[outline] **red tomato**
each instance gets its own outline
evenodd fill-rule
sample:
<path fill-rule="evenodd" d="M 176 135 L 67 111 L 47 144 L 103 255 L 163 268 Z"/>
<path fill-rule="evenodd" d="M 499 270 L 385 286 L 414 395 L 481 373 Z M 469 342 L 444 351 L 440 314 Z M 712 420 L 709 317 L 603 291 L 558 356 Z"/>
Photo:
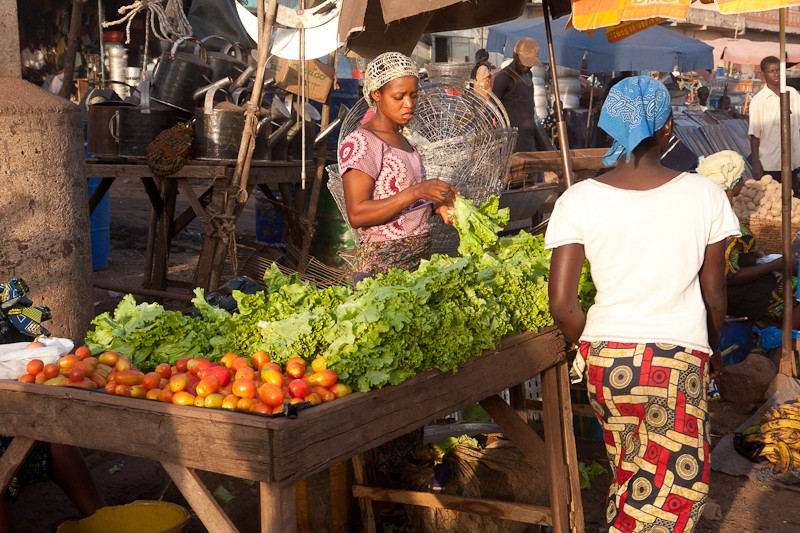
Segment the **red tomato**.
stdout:
<path fill-rule="evenodd" d="M 70 380 L 74 382 L 78 382 L 83 381 L 86 376 L 86 373 L 84 369 L 76 363 L 70 370 L 68 376 Z"/>
<path fill-rule="evenodd" d="M 30 374 L 24 374 L 18 378 L 18 381 L 24 383 L 33 383 L 36 381 L 36 377 L 34 375 Z"/>
<path fill-rule="evenodd" d="M 169 388 L 162 388 L 159 394 L 158 400 L 165 403 L 172 403 L 172 398 L 174 394 Z"/>
<path fill-rule="evenodd" d="M 313 388 L 313 392 L 320 396 L 321 400 L 324 402 L 328 402 L 332 401 L 336 398 L 333 392 L 328 389 L 324 387 L 315 386 Z"/>
<path fill-rule="evenodd" d="M 46 382 L 48 378 L 45 377 L 43 372 L 41 372 L 35 376 L 34 383 L 38 384 L 42 384 Z"/>
<path fill-rule="evenodd" d="M 161 393 L 161 390 L 156 388 L 152 388 L 152 389 L 147 390 L 145 397 L 146 399 L 151 400 L 158 400 Z"/>
<path fill-rule="evenodd" d="M 322 400 L 319 394 L 315 393 L 311 393 L 311 394 L 305 397 L 304 400 L 305 402 L 309 402 L 313 404 L 314 405 L 318 405 L 322 403 Z"/>
<path fill-rule="evenodd" d="M 198 397 L 205 397 L 212 393 L 217 392 L 220 388 L 220 384 L 219 380 L 216 375 L 211 374 L 205 377 L 197 384 L 196 389 L 196 393 Z"/>
<path fill-rule="evenodd" d="M 176 405 L 194 405 L 195 397 L 191 394 L 185 391 L 179 391 L 174 393 L 172 397 L 172 403 Z"/>
<path fill-rule="evenodd" d="M 131 370 L 132 368 L 132 363 L 130 359 L 126 357 L 119 357 L 114 365 L 114 370 L 118 371 L 118 372 L 122 371 Z"/>
<path fill-rule="evenodd" d="M 113 381 L 108 381 L 104 387 L 104 391 L 110 394 L 115 394 L 116 386 L 117 388 L 117 383 Z"/>
<path fill-rule="evenodd" d="M 235 409 L 239 399 L 236 395 L 230 394 L 225 396 L 221 405 L 222 409 Z"/>
<path fill-rule="evenodd" d="M 240 398 L 252 398 L 256 396 L 256 386 L 254 381 L 250 379 L 244 378 L 239 378 L 233 382 L 232 391 L 233 394 Z"/>
<path fill-rule="evenodd" d="M 227 368 L 231 368 L 234 360 L 239 357 L 237 353 L 231 352 L 229 352 L 224 355 L 221 357 L 220 362 Z"/>
<path fill-rule="evenodd" d="M 115 376 L 115 381 L 120 384 L 125 385 L 131 386 L 136 385 L 142 385 L 144 378 L 144 374 L 137 370 L 125 370 L 121 371 L 118 371 Z"/>
<path fill-rule="evenodd" d="M 253 366 L 260 371 L 264 364 L 271 361 L 270 355 L 263 351 L 258 351 L 253 354 L 251 358 Z"/>
<path fill-rule="evenodd" d="M 161 363 L 155 368 L 155 372 L 162 378 L 168 379 L 172 376 L 172 371 L 170 365 L 166 363 Z"/>
<path fill-rule="evenodd" d="M 169 389 L 174 393 L 181 391 L 185 391 L 189 386 L 189 377 L 184 373 L 177 373 L 169 378 Z"/>
<path fill-rule="evenodd" d="M 251 367 L 251 362 L 248 358 L 244 357 L 238 357 L 233 360 L 231 367 L 232 369 L 237 370 L 244 367 Z"/>
<path fill-rule="evenodd" d="M 288 386 L 289 392 L 292 398 L 303 398 L 311 393 L 311 389 L 307 383 L 301 379 L 295 379 L 290 382 Z"/>
<path fill-rule="evenodd" d="M 300 378 L 304 375 L 306 370 L 306 366 L 305 361 L 301 363 L 297 361 L 290 361 L 286 363 L 286 375 L 296 379 Z"/>
<path fill-rule="evenodd" d="M 318 386 L 327 388 L 336 383 L 338 379 L 338 375 L 334 371 L 326 369 L 315 373 L 311 375 L 308 379 L 309 384 L 313 386 Z"/>
<path fill-rule="evenodd" d="M 162 377 L 158 373 L 154 372 L 150 372 L 145 374 L 141 384 L 148 390 L 157 388 L 160 385 Z"/>
<path fill-rule="evenodd" d="M 192 358 L 187 361 L 187 371 L 195 373 L 203 368 L 207 368 L 211 366 L 211 362 L 206 359 L 202 358 Z"/>
<path fill-rule="evenodd" d="M 210 375 L 215 375 L 219 379 L 221 387 L 225 387 L 227 385 L 231 382 L 231 370 L 226 367 L 222 366 L 213 366 L 208 368 L 200 370 L 198 373 L 198 377 L 201 379 Z"/>
<path fill-rule="evenodd" d="M 105 378 L 99 374 L 95 373 L 90 376 L 90 379 L 98 385 L 98 388 L 104 388 L 107 382 Z"/>
<path fill-rule="evenodd" d="M 52 363 L 44 365 L 43 370 L 42 370 L 45 377 L 49 379 L 55 377 L 59 374 L 59 369 L 57 365 Z"/>
<path fill-rule="evenodd" d="M 262 402 L 271 407 L 275 407 L 283 403 L 283 389 L 271 383 L 263 383 L 258 390 L 258 395 Z"/>
<path fill-rule="evenodd" d="M 240 398 L 236 404 L 236 408 L 241 410 L 248 411 L 256 404 L 260 402 L 255 398 Z"/>
<path fill-rule="evenodd" d="M 31 359 L 26 365 L 26 369 L 27 373 L 35 377 L 38 373 L 43 371 L 44 365 L 43 361 L 39 359 Z"/>
<path fill-rule="evenodd" d="M 176 361 L 175 366 L 178 373 L 183 373 L 187 372 L 188 368 L 188 358 L 181 358 Z"/>
<path fill-rule="evenodd" d="M 272 408 L 268 406 L 262 402 L 259 402 L 251 407 L 250 411 L 259 413 L 264 414 L 272 414 Z"/>
<path fill-rule="evenodd" d="M 58 359 L 57 364 L 60 370 L 68 370 L 72 368 L 72 367 L 78 359 L 74 354 L 67 354 Z"/>
<path fill-rule="evenodd" d="M 131 388 L 131 396 L 137 398 L 146 398 L 148 391 L 149 393 L 148 389 L 141 385 L 132 385 Z"/>
<path fill-rule="evenodd" d="M 278 372 L 272 369 L 266 367 L 260 372 L 261 381 L 265 383 L 269 383 L 281 387 L 283 384 L 283 376 Z"/>
<path fill-rule="evenodd" d="M 114 366 L 119 356 L 116 352 L 108 351 L 110 352 L 105 352 L 99 355 L 98 358 L 99 363 L 104 364 L 110 367 Z"/>
<path fill-rule="evenodd" d="M 241 378 L 246 378 L 252 380 L 256 380 L 256 373 L 254 369 L 250 367 L 241 367 L 236 370 L 236 372 L 234 376 L 234 380 Z"/>
<path fill-rule="evenodd" d="M 261 371 L 262 372 L 267 369 L 273 370 L 274 371 L 280 374 L 282 371 L 281 367 L 276 363 L 272 362 L 267 362 L 262 366 Z"/>
<path fill-rule="evenodd" d="M 114 390 L 114 394 L 119 395 L 127 396 L 131 396 L 132 393 L 130 385 L 118 384 L 117 384 Z"/>
<path fill-rule="evenodd" d="M 74 353 L 79 360 L 83 360 L 89 357 L 91 357 L 92 354 L 88 347 L 84 346 L 81 346 L 76 349 Z"/>

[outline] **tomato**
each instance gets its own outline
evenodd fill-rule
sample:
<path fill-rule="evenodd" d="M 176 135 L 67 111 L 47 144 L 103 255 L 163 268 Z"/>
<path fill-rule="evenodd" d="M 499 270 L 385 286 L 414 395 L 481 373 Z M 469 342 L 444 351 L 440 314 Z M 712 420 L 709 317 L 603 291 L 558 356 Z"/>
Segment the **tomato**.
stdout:
<path fill-rule="evenodd" d="M 83 381 L 86 376 L 86 373 L 84 369 L 76 363 L 71 369 L 68 376 L 70 380 L 74 382 L 78 382 Z"/>
<path fill-rule="evenodd" d="M 220 384 L 219 380 L 216 375 L 211 374 L 205 377 L 197 384 L 196 389 L 196 394 L 200 397 L 204 397 L 212 393 L 217 392 L 220 388 Z"/>
<path fill-rule="evenodd" d="M 276 363 L 272 362 L 267 362 L 262 366 L 261 371 L 262 372 L 265 370 L 272 370 L 280 374 L 282 371 L 281 367 Z"/>
<path fill-rule="evenodd" d="M 59 375 L 49 379 L 45 381 L 44 385 L 53 386 L 64 386 L 70 383 L 70 380 L 65 376 Z"/>
<path fill-rule="evenodd" d="M 98 385 L 98 388 L 104 388 L 107 382 L 107 381 L 104 377 L 99 374 L 95 373 L 90 376 L 90 379 Z"/>
<path fill-rule="evenodd" d="M 188 364 L 189 358 L 183 357 L 185 358 L 180 358 L 176 361 L 175 366 L 177 373 L 184 373 L 188 371 Z"/>
<path fill-rule="evenodd" d="M 296 379 L 296 378 L 300 378 L 304 375 L 306 370 L 306 366 L 305 362 L 301 363 L 294 361 L 290 361 L 286 363 L 286 375 Z"/>
<path fill-rule="evenodd" d="M 145 398 L 148 392 L 148 389 L 141 385 L 132 385 L 131 388 L 131 396 L 137 398 Z"/>
<path fill-rule="evenodd" d="M 194 405 L 195 397 L 191 394 L 185 391 L 177 391 L 172 397 L 172 403 L 176 405 Z"/>
<path fill-rule="evenodd" d="M 89 389 L 96 389 L 98 385 L 90 380 L 85 379 L 80 381 L 71 381 L 67 380 L 65 384 L 70 387 L 82 388 Z"/>
<path fill-rule="evenodd" d="M 56 364 L 51 363 L 44 365 L 43 370 L 42 370 L 45 377 L 49 379 L 55 377 L 59 374 L 59 368 Z"/>
<path fill-rule="evenodd" d="M 170 378 L 172 374 L 172 370 L 169 364 L 165 363 L 161 363 L 157 365 L 154 371 L 161 377 L 166 379 Z"/>
<path fill-rule="evenodd" d="M 137 370 L 125 370 L 123 371 L 119 371 L 116 373 L 115 380 L 117 383 L 130 386 L 137 385 L 142 385 L 144 378 L 144 374 Z"/>
<path fill-rule="evenodd" d="M 108 351 L 110 352 L 105 352 L 99 355 L 98 358 L 99 363 L 112 367 L 114 366 L 119 356 L 116 352 Z"/>
<path fill-rule="evenodd" d="M 96 368 L 98 366 L 99 362 L 97 358 L 92 356 L 82 359 L 86 363 L 84 364 L 90 365 Z"/>
<path fill-rule="evenodd" d="M 239 398 L 235 395 L 231 394 L 226 396 L 225 396 L 221 405 L 222 409 L 235 409 Z"/>
<path fill-rule="evenodd" d="M 311 389 L 307 383 L 301 379 L 295 379 L 290 382 L 288 386 L 289 392 L 292 398 L 303 398 L 311 393 Z"/>
<path fill-rule="evenodd" d="M 78 359 L 74 354 L 67 354 L 58 359 L 57 364 L 60 370 L 68 370 L 72 368 L 72 367 Z"/>
<path fill-rule="evenodd" d="M 41 372 L 35 376 L 34 383 L 39 384 L 43 384 L 48 380 L 46 379 L 49 379 L 44 376 L 43 372 Z"/>
<path fill-rule="evenodd" d="M 39 372 L 43 371 L 44 365 L 43 361 L 40 359 L 31 359 L 26 365 L 26 372 L 31 375 L 35 377 Z"/>
<path fill-rule="evenodd" d="M 283 412 L 283 406 L 282 405 L 280 406 L 273 407 L 272 414 L 279 414 Z"/>
<path fill-rule="evenodd" d="M 73 365 L 73 369 L 80 368 L 84 370 L 86 376 L 88 377 L 94 374 L 96 369 L 95 365 L 89 362 L 85 359 L 86 360 L 79 360 Z"/>
<path fill-rule="evenodd" d="M 215 375 L 219 380 L 221 387 L 225 387 L 227 385 L 231 382 L 231 371 L 227 367 L 221 366 L 213 366 L 208 368 L 203 369 L 198 372 L 198 377 L 202 379 L 210 375 Z"/>
<path fill-rule="evenodd" d="M 149 400 L 158 400 L 161 393 L 161 390 L 156 388 L 150 388 L 152 389 L 148 389 L 146 393 L 145 398 Z"/>
<path fill-rule="evenodd" d="M 319 372 L 326 369 L 327 359 L 325 356 L 319 356 L 314 359 L 311 364 L 311 369 L 312 367 L 313 372 Z"/>
<path fill-rule="evenodd" d="M 305 397 L 304 400 L 305 402 L 309 402 L 314 405 L 318 405 L 322 403 L 322 400 L 319 394 L 315 393 L 311 393 L 311 394 Z"/>
<path fill-rule="evenodd" d="M 264 364 L 270 362 L 271 358 L 269 354 L 263 351 L 256 351 L 251 357 L 252 363 L 256 370 L 261 370 Z"/>
<path fill-rule="evenodd" d="M 132 368 L 132 363 L 130 359 L 126 357 L 119 357 L 114 365 L 114 370 L 118 371 L 118 372 L 122 371 L 131 370 Z"/>
<path fill-rule="evenodd" d="M 282 405 L 284 397 L 282 388 L 270 383 L 263 383 L 258 390 L 258 395 L 262 402 L 271 407 L 275 407 L 279 405 Z"/>
<path fill-rule="evenodd" d="M 303 398 L 292 398 L 289 402 L 289 404 L 294 404 L 301 403 L 305 401 Z"/>
<path fill-rule="evenodd" d="M 110 394 L 115 394 L 115 390 L 117 385 L 117 383 L 113 381 L 108 381 L 104 387 L 104 391 Z"/>
<path fill-rule="evenodd" d="M 159 387 L 162 378 L 158 373 L 154 372 L 150 372 L 145 374 L 141 383 L 146 389 L 153 389 Z"/>
<path fill-rule="evenodd" d="M 237 353 L 231 352 L 229 352 L 224 355 L 221 357 L 220 362 L 227 368 L 231 368 L 234 360 L 239 357 Z"/>
<path fill-rule="evenodd" d="M 24 374 L 18 378 L 18 381 L 24 383 L 33 383 L 36 381 L 36 377 L 34 375 L 30 374 Z"/>
<path fill-rule="evenodd" d="M 278 372 L 272 369 L 266 367 L 260 372 L 261 381 L 265 383 L 269 383 L 281 387 L 283 384 L 283 376 Z"/>
<path fill-rule="evenodd" d="M 231 369 L 237 370 L 244 367 L 251 367 L 251 362 L 248 358 L 244 357 L 236 357 L 233 361 L 231 365 Z"/>
<path fill-rule="evenodd" d="M 254 381 L 250 379 L 244 378 L 239 378 L 233 382 L 232 393 L 238 397 L 243 398 L 252 398 L 256 396 L 256 386 Z"/>
<path fill-rule="evenodd" d="M 250 408 L 250 412 L 255 412 L 263 414 L 272 414 L 272 408 L 268 406 L 262 402 L 258 402 Z"/>
<path fill-rule="evenodd" d="M 329 402 L 335 400 L 336 398 L 333 392 L 324 387 L 316 386 L 312 389 L 314 393 L 320 396 L 321 400 L 324 402 Z"/>
<path fill-rule="evenodd" d="M 236 408 L 241 410 L 248 411 L 255 405 L 259 403 L 257 398 L 240 398 L 236 404 Z"/>
<path fill-rule="evenodd" d="M 234 376 L 234 380 L 241 378 L 246 378 L 252 380 L 256 380 L 256 372 L 253 368 L 249 367 L 242 367 L 237 369 Z"/>
<path fill-rule="evenodd" d="M 131 396 L 132 392 L 131 387 L 130 385 L 118 384 L 117 384 L 114 390 L 114 394 L 119 395 L 127 396 Z"/>
<path fill-rule="evenodd" d="M 185 391 L 189 386 L 189 378 L 187 374 L 181 373 L 177 373 L 169 378 L 168 386 L 170 390 L 174 393 L 181 391 Z"/>
<path fill-rule="evenodd" d="M 308 379 L 309 384 L 313 386 L 318 386 L 327 388 L 336 383 L 338 379 L 338 375 L 334 371 L 326 369 L 315 373 L 311 375 Z"/>
<path fill-rule="evenodd" d="M 96 367 L 95 368 L 95 372 L 100 373 L 105 377 L 107 377 L 113 370 L 114 372 L 113 367 L 106 365 L 102 363 L 98 363 Z"/>
<path fill-rule="evenodd" d="M 193 405 L 197 407 L 204 407 L 204 397 L 199 396 L 195 396 Z"/>
<path fill-rule="evenodd" d="M 196 373 L 203 368 L 207 368 L 211 366 L 211 362 L 206 359 L 202 358 L 192 358 L 187 361 L 187 368 L 188 372 Z"/>
<path fill-rule="evenodd" d="M 92 356 L 92 354 L 88 347 L 84 346 L 81 346 L 76 349 L 74 353 L 78 359 L 79 360 L 83 360 L 87 358 Z"/>
<path fill-rule="evenodd" d="M 169 388 L 162 388 L 159 394 L 158 400 L 165 403 L 172 403 L 172 398 L 174 394 Z"/>
<path fill-rule="evenodd" d="M 219 393 L 212 393 L 204 398 L 204 407 L 211 408 L 221 408 L 225 396 Z"/>

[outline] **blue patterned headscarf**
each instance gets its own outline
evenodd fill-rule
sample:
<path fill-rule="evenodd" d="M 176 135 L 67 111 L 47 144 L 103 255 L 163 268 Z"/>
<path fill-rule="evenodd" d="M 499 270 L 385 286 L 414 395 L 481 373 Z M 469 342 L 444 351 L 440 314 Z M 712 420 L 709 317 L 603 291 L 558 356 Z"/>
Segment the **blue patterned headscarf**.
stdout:
<path fill-rule="evenodd" d="M 644 139 L 651 137 L 664 126 L 671 113 L 671 97 L 665 86 L 659 81 L 647 76 L 636 76 L 624 79 L 612 87 L 603 105 L 598 125 L 614 139 L 614 143 L 603 158 L 603 163 L 608 166 L 615 165 L 624 154 L 629 162 L 631 153 Z"/>

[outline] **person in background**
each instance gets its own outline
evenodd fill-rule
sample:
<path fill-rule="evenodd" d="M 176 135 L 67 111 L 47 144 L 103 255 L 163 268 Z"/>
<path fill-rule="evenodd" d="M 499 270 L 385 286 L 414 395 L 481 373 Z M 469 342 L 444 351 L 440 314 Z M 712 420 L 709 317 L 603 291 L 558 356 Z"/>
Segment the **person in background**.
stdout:
<path fill-rule="evenodd" d="M 60 55 L 56 62 L 56 68 L 53 74 L 46 79 L 43 87 L 51 93 L 53 94 L 60 95 L 63 86 L 64 74 L 64 55 Z"/>
<path fill-rule="evenodd" d="M 486 50 L 482 48 L 475 53 L 475 60 L 476 62 L 469 77 L 475 81 L 476 87 L 485 91 L 491 91 L 492 87 L 492 78 L 495 67 L 489 61 L 489 54 Z"/>
<path fill-rule="evenodd" d="M 42 86 L 45 76 L 45 71 L 46 61 L 44 52 L 38 47 L 33 39 L 29 38 L 27 41 L 27 46 L 21 52 L 21 62 L 23 78 L 31 83 Z"/>
<path fill-rule="evenodd" d="M 541 64 L 538 58 L 540 48 L 534 39 L 523 37 L 515 44 L 512 63 L 495 74 L 492 83 L 492 91 L 499 99 L 505 108 L 510 120 L 510 126 L 518 128 L 518 137 L 515 145 L 514 152 L 531 152 L 536 151 L 535 131 L 536 133 L 533 80 L 530 68 Z"/>
<path fill-rule="evenodd" d="M 714 183 L 698 174 L 674 171 L 662 166 L 659 159 L 669 143 L 673 125 L 669 92 L 662 83 L 645 75 L 624 79 L 611 89 L 602 109 L 599 125 L 615 140 L 602 161 L 616 167 L 601 177 L 582 181 L 567 189 L 557 200 L 545 236 L 545 247 L 553 250 L 549 283 L 550 313 L 568 341 L 579 342 L 572 370 L 574 382 L 587 378 L 588 398 L 602 426 L 613 478 L 608 495 L 606 517 L 610 532 L 655 531 L 690 533 L 697 526 L 708 495 L 710 439 L 707 406 L 707 382 L 721 371 L 722 360 L 717 348 L 726 310 L 724 249 L 726 237 L 739 234 L 738 221 L 724 193 Z M 588 260 L 597 293 L 594 303 L 585 316 L 578 302 L 578 285 L 584 261 Z"/>
<path fill-rule="evenodd" d="M 696 89 L 697 103 L 700 110 L 704 112 L 708 110 L 708 105 L 710 94 L 710 90 L 708 86 L 701 86 Z"/>
<path fill-rule="evenodd" d="M 767 173 L 777 181 L 781 180 L 780 76 L 780 60 L 773 56 L 767 56 L 761 62 L 760 67 L 766 84 L 751 100 L 749 108 L 749 130 L 752 159 L 752 174 L 757 180 Z M 794 197 L 800 197 L 800 139 L 800 95 L 796 89 L 787 86 L 791 113 L 791 154 L 792 186 Z"/>
<path fill-rule="evenodd" d="M 772 261 L 764 262 L 754 237 L 745 226 L 740 225 L 740 236 L 732 236 L 727 239 L 725 251 L 726 269 L 727 313 L 737 317 L 746 317 L 751 320 L 769 320 L 780 325 L 784 306 L 782 273 L 785 261 L 783 256 Z M 701 159 L 696 172 L 713 180 L 727 195 L 731 204 L 741 191 L 743 184 L 741 180 L 745 167 L 745 162 L 741 155 L 731 150 L 725 150 Z M 795 301 L 792 316 L 794 329 L 800 329 L 800 303 Z M 798 259 L 793 257 L 792 270 L 797 271 Z M 792 277 L 793 290 L 797 288 L 797 277 Z"/>

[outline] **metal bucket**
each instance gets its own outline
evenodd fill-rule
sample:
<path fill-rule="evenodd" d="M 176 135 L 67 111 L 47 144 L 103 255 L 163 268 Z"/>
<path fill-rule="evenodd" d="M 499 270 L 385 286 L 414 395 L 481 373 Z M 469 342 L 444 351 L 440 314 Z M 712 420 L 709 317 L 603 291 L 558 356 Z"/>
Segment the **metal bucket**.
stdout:
<path fill-rule="evenodd" d="M 206 92 L 203 107 L 196 110 L 195 117 L 195 138 L 194 151 L 196 159 L 209 159 L 213 160 L 228 159 L 237 159 L 245 121 L 245 110 L 227 100 L 215 108 L 214 98 L 218 89 L 214 88 Z"/>
<path fill-rule="evenodd" d="M 149 82 L 145 81 L 141 85 L 141 98 L 139 106 L 119 109 L 114 120 L 112 120 L 112 130 L 119 143 L 119 155 L 126 156 L 145 157 L 147 145 L 162 131 L 174 126 L 177 122 L 177 118 L 174 109 L 161 105 L 153 105 L 151 101 Z"/>
<path fill-rule="evenodd" d="M 88 124 L 88 145 L 87 149 L 91 153 L 99 155 L 110 155 L 115 156 L 119 155 L 119 145 L 112 130 L 112 123 L 121 107 L 135 107 L 133 104 L 120 101 L 108 101 L 94 104 L 87 106 Z"/>
<path fill-rule="evenodd" d="M 226 38 L 218 35 L 211 35 L 200 40 L 205 45 L 210 39 L 220 39 L 227 43 L 218 51 L 207 51 L 207 62 L 212 71 L 210 79 L 212 82 L 226 77 L 230 77 L 234 80 L 238 78 L 247 67 L 247 66 L 241 46 Z M 233 51 L 234 55 L 229 54 Z"/>
<path fill-rule="evenodd" d="M 163 54 L 155 71 L 151 97 L 155 101 L 174 108 L 180 113 L 190 116 L 195 108 L 195 100 L 194 95 L 197 90 L 211 81 L 212 69 L 208 64 L 206 51 L 203 43 L 193 37 L 184 37 L 176 41 L 170 51 Z M 194 41 L 200 52 L 199 56 L 193 53 L 177 52 L 181 45 L 189 41 Z"/>

